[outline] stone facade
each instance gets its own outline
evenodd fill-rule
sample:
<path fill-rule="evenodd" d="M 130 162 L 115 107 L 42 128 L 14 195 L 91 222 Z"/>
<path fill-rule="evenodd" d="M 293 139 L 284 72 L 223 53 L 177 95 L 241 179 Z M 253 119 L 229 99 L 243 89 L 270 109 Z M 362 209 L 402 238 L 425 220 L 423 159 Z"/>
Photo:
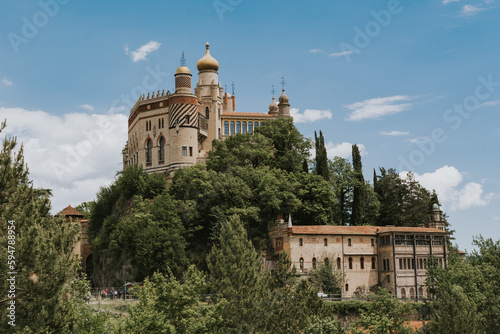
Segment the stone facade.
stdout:
<path fill-rule="evenodd" d="M 431 257 L 435 257 L 441 266 L 445 266 L 447 262 L 446 230 L 440 216 L 433 216 L 431 227 L 354 226 L 293 226 L 290 217 L 288 222 L 279 219 L 269 227 L 269 235 L 276 252 L 285 251 L 298 272 L 306 275 L 320 264 L 327 262 L 343 274 L 344 278 L 342 293 L 342 297 L 353 297 L 356 291 L 366 291 L 377 284 L 386 289 L 399 298 L 409 298 L 422 299 L 427 297 L 425 282 L 427 264 Z M 433 214 L 440 211 L 435 207 Z"/>
<path fill-rule="evenodd" d="M 175 89 L 173 93 L 163 91 L 141 96 L 131 110 L 128 123 L 128 140 L 123 152 L 123 170 L 132 165 L 141 165 L 147 173 L 163 173 L 168 175 L 177 169 L 204 161 L 212 147 L 212 141 L 216 139 L 223 139 L 228 136 L 238 133 L 251 133 L 267 119 L 274 119 L 278 117 L 290 117 L 289 110 L 290 106 L 288 98 L 283 91 L 279 99 L 279 105 L 274 102 L 274 96 L 268 113 L 246 113 L 236 112 L 236 98 L 234 94 L 230 96 L 225 92 L 218 80 L 219 63 L 210 55 L 208 42 L 205 56 L 200 59 L 197 64 L 198 72 L 198 81 L 193 93 L 191 87 L 192 74 L 185 64 L 184 55 L 181 61 L 181 65 L 177 70 L 175 76 Z"/>

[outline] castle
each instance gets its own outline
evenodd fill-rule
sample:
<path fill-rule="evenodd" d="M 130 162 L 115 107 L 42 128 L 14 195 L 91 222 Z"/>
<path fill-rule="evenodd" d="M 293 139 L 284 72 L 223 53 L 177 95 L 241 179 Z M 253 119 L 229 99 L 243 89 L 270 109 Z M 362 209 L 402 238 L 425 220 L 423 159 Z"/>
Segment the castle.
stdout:
<path fill-rule="evenodd" d="M 289 100 L 285 93 L 284 88 L 277 104 L 273 98 L 267 113 L 248 113 L 236 112 L 236 104 L 234 92 L 230 96 L 225 92 L 218 79 L 219 62 L 210 55 L 208 42 L 205 55 L 197 62 L 198 76 L 198 81 L 192 94 L 191 83 L 192 75 L 185 63 L 184 54 L 181 60 L 181 66 L 175 71 L 175 89 L 173 93 L 163 91 L 141 96 L 131 110 L 128 121 L 128 140 L 123 152 L 123 170 L 132 165 L 140 165 L 147 173 L 163 173 L 168 175 L 180 168 L 193 165 L 198 162 L 203 162 L 212 148 L 212 141 L 216 139 L 222 139 L 238 133 L 253 133 L 254 129 L 262 124 L 264 120 L 282 117 L 290 117 L 290 107 Z"/>
<path fill-rule="evenodd" d="M 327 225 L 307 226 L 293 226 L 290 216 L 287 223 L 281 218 L 269 226 L 269 236 L 276 252 L 285 251 L 298 272 L 305 275 L 318 267 L 319 263 L 326 263 L 333 266 L 343 276 L 342 297 L 354 297 L 357 291 L 362 293 L 374 286 L 380 286 L 400 298 L 422 299 L 430 297 L 425 286 L 426 272 L 430 258 L 435 257 L 439 266 L 446 267 L 448 254 L 446 238 L 445 224 L 438 206 L 434 204 L 431 217 L 428 226 L 421 225 L 416 227 L 372 226 L 331 226 Z M 266 267 L 272 267 L 273 263 L 271 258 L 266 263 Z"/>

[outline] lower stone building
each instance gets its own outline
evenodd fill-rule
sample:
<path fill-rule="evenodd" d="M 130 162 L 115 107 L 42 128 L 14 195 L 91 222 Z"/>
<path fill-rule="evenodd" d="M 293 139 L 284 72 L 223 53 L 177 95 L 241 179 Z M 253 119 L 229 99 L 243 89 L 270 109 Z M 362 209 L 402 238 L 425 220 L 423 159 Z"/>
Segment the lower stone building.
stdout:
<path fill-rule="evenodd" d="M 298 272 L 305 275 L 322 263 L 328 263 L 334 267 L 343 274 L 343 280 L 342 297 L 354 297 L 356 291 L 363 292 L 378 285 L 386 289 L 399 298 L 423 299 L 427 297 L 425 282 L 427 265 L 431 257 L 435 257 L 440 265 L 444 267 L 447 262 L 447 252 L 446 233 L 439 209 L 436 205 L 433 210 L 433 216 L 428 226 L 412 227 L 377 226 L 332 226 L 326 225 L 304 226 L 294 226 L 290 217 L 287 223 L 281 218 L 269 227 L 269 235 L 276 252 L 285 251 Z"/>

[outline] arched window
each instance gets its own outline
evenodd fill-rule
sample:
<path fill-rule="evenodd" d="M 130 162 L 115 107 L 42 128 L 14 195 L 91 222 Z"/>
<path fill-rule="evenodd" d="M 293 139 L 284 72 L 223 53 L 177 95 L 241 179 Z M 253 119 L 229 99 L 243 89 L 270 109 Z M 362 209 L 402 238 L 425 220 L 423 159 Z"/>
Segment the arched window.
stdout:
<path fill-rule="evenodd" d="M 229 123 L 228 121 L 224 121 L 224 135 L 227 135 L 225 136 L 229 135 Z"/>
<path fill-rule="evenodd" d="M 254 122 L 254 128 L 256 128 L 260 125 L 259 124 L 258 122 Z"/>
<path fill-rule="evenodd" d="M 406 292 L 405 288 L 401 288 L 401 298 L 406 298 Z"/>
<path fill-rule="evenodd" d="M 236 123 L 236 133 L 241 133 L 241 123 L 242 122 L 238 121 Z"/>
<path fill-rule="evenodd" d="M 324 260 L 325 265 L 329 266 L 327 265 L 329 265 L 329 260 L 327 256 Z"/>
<path fill-rule="evenodd" d="M 360 260 L 360 269 L 364 269 L 364 257 L 361 257 Z"/>
<path fill-rule="evenodd" d="M 353 264 L 352 257 L 349 257 L 348 261 L 349 263 L 349 269 L 351 269 L 352 271 L 353 267 Z"/>
<path fill-rule="evenodd" d="M 300 258 L 299 261 L 299 265 L 301 272 L 304 268 L 304 262 L 303 258 Z"/>
<path fill-rule="evenodd" d="M 413 299 L 415 298 L 415 292 L 414 288 L 410 288 L 410 298 Z"/>
<path fill-rule="evenodd" d="M 230 123 L 230 134 L 233 135 L 235 134 L 235 123 L 236 122 L 232 121 Z"/>
<path fill-rule="evenodd" d="M 425 298 L 423 290 L 422 286 L 421 288 L 420 286 L 418 290 L 419 298 Z"/>
<path fill-rule="evenodd" d="M 205 116 L 208 120 L 209 118 L 209 114 L 210 112 L 209 107 L 206 107 L 205 113 L 206 115 Z"/>
<path fill-rule="evenodd" d="M 253 132 L 253 122 L 249 122 L 248 125 L 248 131 L 251 135 Z"/>
<path fill-rule="evenodd" d="M 315 256 L 312 260 L 312 263 L 313 269 L 316 269 L 316 260 Z"/>
<path fill-rule="evenodd" d="M 337 259 L 337 269 L 341 269 L 341 260 L 339 256 Z"/>
<path fill-rule="evenodd" d="M 163 136 L 159 138 L 159 145 L 158 158 L 160 162 L 164 162 L 164 148 L 165 140 Z"/>
<path fill-rule="evenodd" d="M 349 291 L 349 286 L 346 282 L 345 289 L 346 292 Z"/>
<path fill-rule="evenodd" d="M 244 121 L 242 123 L 242 133 L 245 134 L 247 133 L 247 123 L 248 122 Z"/>
<path fill-rule="evenodd" d="M 371 268 L 374 269 L 376 268 L 376 264 L 375 257 L 372 257 L 371 260 L 371 264 L 372 262 Z"/>
<path fill-rule="evenodd" d="M 150 138 L 148 138 L 146 142 L 146 162 L 147 164 L 151 164 L 152 162 L 152 142 Z"/>

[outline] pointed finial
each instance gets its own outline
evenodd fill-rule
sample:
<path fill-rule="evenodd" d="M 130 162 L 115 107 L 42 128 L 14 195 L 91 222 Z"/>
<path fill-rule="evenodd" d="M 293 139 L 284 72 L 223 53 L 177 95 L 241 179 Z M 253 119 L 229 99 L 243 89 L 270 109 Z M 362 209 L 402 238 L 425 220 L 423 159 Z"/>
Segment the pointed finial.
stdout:
<path fill-rule="evenodd" d="M 275 91 L 275 88 L 273 84 L 272 86 L 272 90 L 271 91 L 274 98 Z"/>
<path fill-rule="evenodd" d="M 292 228 L 292 224 L 291 215 L 289 212 L 288 227 L 288 228 Z"/>
<path fill-rule="evenodd" d="M 209 45 L 210 47 L 208 40 L 206 43 L 206 49 L 208 52 L 209 49 Z"/>
<path fill-rule="evenodd" d="M 182 56 L 180 62 L 181 66 L 186 66 L 186 62 L 184 54 L 184 49 L 182 52 Z"/>
<path fill-rule="evenodd" d="M 282 77 L 282 82 L 281 80 L 282 87 L 283 92 L 285 90 L 285 86 L 286 82 L 285 83 L 284 77 Z"/>

